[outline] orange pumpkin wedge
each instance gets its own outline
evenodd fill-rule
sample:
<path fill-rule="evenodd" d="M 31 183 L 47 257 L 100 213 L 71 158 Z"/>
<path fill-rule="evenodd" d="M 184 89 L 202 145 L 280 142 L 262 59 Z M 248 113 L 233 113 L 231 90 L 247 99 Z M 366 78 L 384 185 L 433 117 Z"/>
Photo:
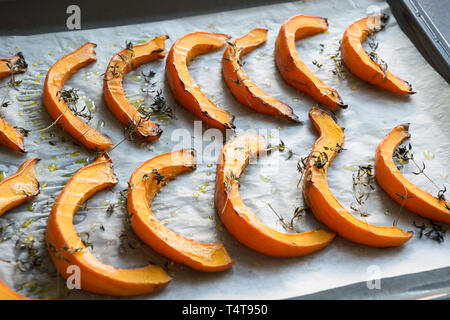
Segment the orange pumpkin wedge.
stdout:
<path fill-rule="evenodd" d="M 16 173 L 5 179 L 0 182 L 0 216 L 6 212 L 35 197 L 39 194 L 39 183 L 36 177 L 36 163 L 40 160 L 37 158 L 36 158 L 25 161 L 19 168 Z"/>
<path fill-rule="evenodd" d="M 311 72 L 300 58 L 296 49 L 295 42 L 296 40 L 319 33 L 327 31 L 328 27 L 327 19 L 319 17 L 297 15 L 284 22 L 280 29 L 276 40 L 275 49 L 275 61 L 278 69 L 283 79 L 290 85 L 298 90 L 307 94 L 317 101 L 333 111 L 348 107 L 343 102 L 337 91 L 327 85 Z"/>
<path fill-rule="evenodd" d="M 61 125 L 64 130 L 90 150 L 101 151 L 112 145 L 111 140 L 94 129 L 79 119 L 70 109 L 66 104 L 61 94 L 65 82 L 70 76 L 83 67 L 88 65 L 96 60 L 95 48 L 96 44 L 88 42 L 76 50 L 59 59 L 50 69 L 47 74 L 44 85 L 43 99 L 47 110 L 50 115 L 55 122 Z"/>
<path fill-rule="evenodd" d="M 166 34 L 157 37 L 146 43 L 126 48 L 114 55 L 109 63 L 105 73 L 103 89 L 104 99 L 109 109 L 120 122 L 126 125 L 133 124 L 133 127 L 138 135 L 150 142 L 158 139 L 162 133 L 159 125 L 151 121 L 132 106 L 126 97 L 122 86 L 122 82 L 125 75 L 132 70 L 144 64 L 152 61 L 156 59 L 161 59 L 165 57 L 165 40 L 169 38 Z"/>
<path fill-rule="evenodd" d="M 24 139 L 24 135 L 18 130 L 4 120 L 0 116 L 0 145 L 3 145 L 15 151 L 25 153 Z"/>
<path fill-rule="evenodd" d="M 397 77 L 388 71 L 386 65 L 380 64 L 370 57 L 363 48 L 362 43 L 368 36 L 383 29 L 388 16 L 384 14 L 376 14 L 361 19 L 355 22 L 346 28 L 342 39 L 340 48 L 342 59 L 346 67 L 356 76 L 362 80 L 388 91 L 405 94 L 413 94 L 411 85 L 407 82 Z"/>
<path fill-rule="evenodd" d="M 229 42 L 225 49 L 222 62 L 222 68 L 225 80 L 234 97 L 242 104 L 258 112 L 284 118 L 296 122 L 300 122 L 298 118 L 294 113 L 291 107 L 269 95 L 263 91 L 253 82 L 249 78 L 243 69 L 241 60 L 244 55 L 252 51 L 267 41 L 267 29 L 256 28 L 247 34 L 231 42 Z"/>
<path fill-rule="evenodd" d="M 310 155 L 308 159 L 303 186 L 303 194 L 306 202 L 316 217 L 324 224 L 344 238 L 354 242 L 376 247 L 391 247 L 398 246 L 406 242 L 412 237 L 412 233 L 407 233 L 396 227 L 391 227 L 377 226 L 369 224 L 356 218 L 339 203 L 330 190 L 327 183 L 327 170 L 330 163 L 342 149 L 345 137 L 343 130 L 333 119 L 331 115 L 315 107 L 309 111 L 309 116 L 320 136 L 314 144 Z"/>
<path fill-rule="evenodd" d="M 234 118 L 231 114 L 214 104 L 200 89 L 194 82 L 188 72 L 187 63 L 198 55 L 210 52 L 223 47 L 230 36 L 219 33 L 193 32 L 180 37 L 172 46 L 167 57 L 166 64 L 166 77 L 172 93 L 176 101 L 210 126 L 223 130 L 234 128 L 233 122 Z"/>
<path fill-rule="evenodd" d="M 419 188 L 405 178 L 397 168 L 393 160 L 393 155 L 396 149 L 402 142 L 410 137 L 409 128 L 409 124 L 402 124 L 392 129 L 379 144 L 376 151 L 375 160 L 375 176 L 379 185 L 391 198 L 404 207 L 412 212 L 429 219 L 446 223 L 450 223 L 450 203 L 443 199 L 441 200 L 427 192 Z"/>
<path fill-rule="evenodd" d="M 0 80 L 13 74 L 22 73 L 26 71 L 28 66 L 21 52 L 19 52 L 10 58 L 6 59 L 0 59 Z"/>
<path fill-rule="evenodd" d="M 127 203 L 132 227 L 136 233 L 144 242 L 163 255 L 175 261 L 186 265 L 199 271 L 212 272 L 222 271 L 231 268 L 233 262 L 222 243 L 201 243 L 182 236 L 166 228 L 158 221 L 150 208 L 152 200 L 166 182 L 171 180 L 183 172 L 194 170 L 196 166 L 194 150 L 189 149 L 166 153 L 156 156 L 145 162 L 134 171 L 130 179 Z"/>
<path fill-rule="evenodd" d="M 15 151 L 21 152 L 25 152 L 24 141 L 24 135 L 18 130 L 9 124 L 0 116 L 0 145 L 3 145 Z M 0 59 L 0 80 L 6 77 L 14 74 L 21 73 L 25 72 L 28 66 L 21 52 L 19 52 L 12 57 L 8 59 Z"/>
<path fill-rule="evenodd" d="M 95 161 L 79 170 L 66 185 L 57 199 L 49 217 L 46 235 L 47 246 L 52 260 L 54 264 L 64 278 L 69 277 L 68 267 L 74 265 L 79 267 L 81 277 L 80 281 L 82 289 L 90 292 L 115 296 L 130 296 L 149 293 L 166 286 L 171 279 L 161 267 L 153 265 L 131 269 L 120 269 L 104 264 L 97 260 L 85 246 L 77 234 L 73 224 L 73 216 L 86 200 L 99 191 L 115 185 L 118 181 L 114 173 L 111 159 L 104 153 L 98 157 Z"/>
<path fill-rule="evenodd" d="M 22 164 L 15 174 L 1 181 L 0 182 L 0 217 L 6 212 L 18 206 L 29 199 L 33 198 L 39 194 L 39 183 L 36 178 L 35 170 L 35 166 L 39 158 L 31 159 Z M 30 300 L 12 290 L 4 283 L 0 280 L 0 300 Z"/>
<path fill-rule="evenodd" d="M 238 179 L 249 162 L 249 158 L 269 149 L 271 145 L 261 136 L 250 133 L 235 138 L 226 143 L 222 148 L 217 168 L 215 192 L 215 206 L 220 219 L 227 229 L 236 239 L 249 248 L 266 255 L 278 257 L 293 257 L 306 255 L 319 250 L 328 245 L 336 235 L 320 229 L 302 233 L 295 234 L 281 233 L 265 225 L 245 206 L 239 193 L 239 184 Z"/>
<path fill-rule="evenodd" d="M 27 298 L 10 289 L 6 284 L 1 281 L 0 282 L 0 301 L 9 300 L 31 300 Z"/>

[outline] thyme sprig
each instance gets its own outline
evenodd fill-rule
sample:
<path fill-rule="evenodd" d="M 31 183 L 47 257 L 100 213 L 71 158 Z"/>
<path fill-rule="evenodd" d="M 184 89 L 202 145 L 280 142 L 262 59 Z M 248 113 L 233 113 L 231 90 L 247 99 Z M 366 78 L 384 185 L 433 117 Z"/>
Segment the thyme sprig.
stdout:
<path fill-rule="evenodd" d="M 242 68 L 244 64 L 240 61 L 239 56 L 240 53 L 243 49 L 243 47 L 237 47 L 236 43 L 229 41 L 226 43 L 229 45 L 230 49 L 230 55 L 227 57 L 223 57 L 224 60 L 231 61 L 230 56 L 234 58 L 237 61 L 239 68 Z M 234 70 L 234 72 L 237 72 L 239 70 Z"/>
<path fill-rule="evenodd" d="M 358 166 L 357 172 L 352 174 L 353 184 L 352 188 L 353 190 L 353 195 L 358 205 L 352 204 L 350 207 L 352 210 L 360 214 L 361 217 L 365 218 L 370 215 L 368 212 L 361 209 L 364 204 L 368 198 L 371 191 L 375 190 L 375 178 L 373 172 L 373 165 L 369 165 L 363 166 Z"/>
<path fill-rule="evenodd" d="M 68 263 L 70 263 L 70 260 L 63 255 L 55 246 L 53 243 L 49 242 L 48 245 L 48 249 L 50 253 L 51 254 L 52 254 L 55 259 L 62 259 Z"/>
<path fill-rule="evenodd" d="M 288 156 L 287 160 L 291 158 L 291 157 L 295 157 L 299 159 L 297 163 L 297 171 L 301 174 L 297 184 L 297 188 L 299 186 L 304 177 L 309 159 L 315 159 L 313 164 L 316 168 L 324 170 L 325 167 L 329 160 L 328 156 L 327 151 L 331 151 L 335 152 L 340 153 L 345 150 L 338 142 L 335 147 L 331 147 L 325 146 L 322 148 L 326 151 L 315 151 L 310 153 L 306 156 L 300 156 L 292 151 L 291 149 L 286 148 L 284 142 L 280 140 L 280 145 L 279 143 L 278 148 L 282 153 L 284 150 L 288 150 Z"/>
<path fill-rule="evenodd" d="M 322 151 L 314 151 L 310 156 L 313 160 L 314 158 L 314 162 L 313 164 L 316 168 L 324 170 L 325 167 L 329 160 L 328 155 L 326 152 Z"/>
<path fill-rule="evenodd" d="M 151 117 L 155 115 L 161 116 L 165 116 L 169 118 L 176 118 L 175 116 L 173 107 L 168 104 L 165 98 L 162 93 L 162 90 L 158 90 L 153 98 L 153 101 L 150 107 L 145 107 L 139 106 L 138 111 L 144 116 L 144 120 L 146 121 L 150 120 Z"/>
<path fill-rule="evenodd" d="M 298 159 L 297 166 L 297 170 L 300 174 L 300 177 L 297 184 L 297 186 L 298 188 L 303 179 L 306 172 L 307 164 L 309 158 L 309 154 L 308 156 L 301 157 L 299 161 Z"/>
<path fill-rule="evenodd" d="M 287 230 L 287 231 L 296 232 L 296 230 L 287 222 L 286 221 L 283 217 L 276 212 L 270 203 L 267 203 L 267 204 L 277 217 L 281 224 L 282 224 L 283 228 Z"/>
<path fill-rule="evenodd" d="M 341 47 L 341 41 L 339 41 L 339 45 L 334 54 L 330 56 L 333 61 L 334 67 L 332 70 L 332 73 L 340 79 L 344 79 L 345 77 L 345 71 L 344 64 L 342 59 L 340 47 Z"/>
<path fill-rule="evenodd" d="M 325 146 L 322 148 L 327 151 L 330 150 L 337 153 L 341 153 L 342 151 L 347 150 L 338 143 L 337 142 L 335 147 L 331 147 Z"/>
<path fill-rule="evenodd" d="M 79 117 L 84 118 L 89 122 L 93 117 L 92 113 L 86 105 L 80 110 L 78 110 L 77 105 L 79 98 L 78 93 L 79 89 L 71 88 L 71 89 L 56 91 L 56 97 L 58 97 L 58 101 L 63 100 L 67 107 L 67 109 L 58 116 L 49 126 L 39 130 L 41 132 L 46 131 L 50 129 L 57 124 L 60 119 L 64 116 L 64 114 L 70 110 L 73 114 Z M 87 131 L 82 135 L 84 135 L 89 131 Z"/>
<path fill-rule="evenodd" d="M 110 149 L 110 153 L 111 152 L 125 141 L 127 140 L 129 141 L 133 141 L 137 138 L 137 134 L 136 130 L 143 125 L 144 121 L 143 117 L 138 119 L 137 123 L 134 119 L 129 121 L 127 126 L 124 129 L 124 138 L 116 144 Z"/>
<path fill-rule="evenodd" d="M 122 73 L 123 72 L 119 71 L 120 67 L 118 63 L 117 62 L 113 65 L 109 66 L 107 72 L 104 73 L 100 76 L 103 76 L 103 81 L 110 81 L 110 80 L 118 78 Z M 123 55 L 119 55 L 119 58 L 120 56 L 122 60 L 126 59 Z M 111 77 L 108 77 L 108 75 L 111 75 Z"/>
<path fill-rule="evenodd" d="M 115 79 L 119 77 L 123 74 L 118 63 L 117 62 L 109 66 L 107 71 L 100 75 L 103 77 L 103 81 L 109 81 L 113 79 Z M 127 55 L 120 53 L 116 55 L 124 62 L 127 63 L 127 61 L 133 59 L 135 56 L 133 45 L 131 41 L 127 41 L 125 42 L 126 46 L 126 50 L 130 53 L 128 57 Z"/>
<path fill-rule="evenodd" d="M 353 183 L 353 193 L 356 200 L 359 205 L 363 205 L 369 196 L 369 192 L 375 190 L 375 178 L 373 172 L 373 165 L 361 166 L 361 164 L 358 168 L 357 173 L 352 175 Z"/>
<path fill-rule="evenodd" d="M 292 229 L 296 229 L 294 227 L 294 222 L 299 219 L 303 218 L 303 214 L 307 209 L 308 208 L 304 208 L 296 207 L 294 210 L 294 214 L 289 223 L 289 224 Z"/>
<path fill-rule="evenodd" d="M 79 100 L 79 96 L 78 93 L 79 89 L 71 88 L 72 89 L 62 90 L 57 92 L 56 95 L 58 97 L 58 101 L 59 101 L 63 100 L 73 114 L 79 117 L 85 118 L 89 122 L 93 117 L 92 113 L 86 105 L 79 110 L 78 109 L 77 104 Z"/>
<path fill-rule="evenodd" d="M 295 208 L 293 216 L 288 223 L 280 214 L 279 215 L 269 202 L 267 204 L 274 214 L 275 214 L 285 230 L 290 232 L 297 233 L 299 232 L 295 229 L 294 224 L 297 219 L 301 219 L 303 217 L 303 213 L 308 209 L 304 208 L 300 208 L 300 207 Z"/>
<path fill-rule="evenodd" d="M 437 195 L 438 201 L 443 202 L 446 209 L 450 211 L 450 207 L 447 203 L 447 198 L 446 200 L 445 194 L 447 190 L 444 184 L 441 188 L 429 177 L 425 171 L 426 167 L 425 162 L 422 161 L 422 167 L 417 163 L 414 158 L 414 153 L 413 153 L 411 144 L 409 142 L 408 146 L 400 146 L 396 148 L 393 155 L 394 159 L 396 159 L 399 164 L 397 167 L 400 171 L 406 163 L 407 165 L 411 161 L 418 170 L 418 172 L 412 172 L 413 174 L 418 175 L 423 175 L 427 180 L 431 182 L 434 187 L 438 190 Z M 404 199 L 404 195 L 397 194 L 400 198 Z"/>
<path fill-rule="evenodd" d="M 325 167 L 330 160 L 328 156 L 328 155 L 327 151 L 331 151 L 333 152 L 340 153 L 345 150 L 339 143 L 336 143 L 336 146 L 332 147 L 324 146 L 322 149 L 326 151 L 321 151 L 317 150 L 313 152 L 310 153 L 308 157 L 312 159 L 314 159 L 313 165 L 317 168 L 322 170 L 323 172 L 325 169 Z"/>
<path fill-rule="evenodd" d="M 154 174 L 155 178 L 156 182 L 157 180 L 157 185 L 158 185 L 165 180 L 165 177 L 160 174 L 157 169 L 152 169 L 152 173 Z"/>
<path fill-rule="evenodd" d="M 134 58 L 135 56 L 133 45 L 134 44 L 130 41 L 126 41 L 126 48 L 130 53 L 130 59 Z"/>
<path fill-rule="evenodd" d="M 19 53 L 19 59 L 15 59 L 12 63 L 10 59 L 0 59 L 0 62 L 4 62 L 7 66 L 11 73 L 11 77 L 7 84 L 7 89 L 5 94 L 0 103 L 1 108 L 6 108 L 11 104 L 10 102 L 5 99 L 7 99 L 9 95 L 10 89 L 17 89 L 22 84 L 22 80 L 16 80 L 15 75 L 18 72 L 23 69 L 27 67 L 27 65 L 21 53 Z M 0 108 L 0 117 L 2 117 L 1 110 Z"/>
<path fill-rule="evenodd" d="M 430 224 L 429 226 L 424 223 L 419 225 L 414 221 L 413 223 L 416 228 L 420 230 L 419 237 L 419 239 L 422 239 L 424 235 L 431 240 L 441 243 L 445 240 L 446 230 L 443 226 L 436 223 L 431 220 L 430 219 Z"/>
<path fill-rule="evenodd" d="M 35 239 L 27 237 L 27 238 L 22 237 L 17 240 L 15 244 L 15 248 L 20 251 L 24 251 L 28 254 L 26 259 L 16 259 L 16 267 L 22 272 L 27 272 L 33 269 L 40 269 L 43 264 L 43 257 L 39 254 L 39 250 L 35 247 Z"/>
<path fill-rule="evenodd" d="M 228 44 L 230 48 L 228 57 L 223 57 L 224 60 L 233 62 L 232 61 L 231 57 L 232 58 L 236 61 L 238 65 L 236 69 L 232 72 L 236 73 L 240 70 L 241 70 L 245 63 L 240 60 L 240 53 L 243 49 L 243 47 L 237 47 L 236 43 L 228 41 L 227 44 Z M 246 101 L 249 106 L 252 106 L 252 103 L 248 100 L 247 96 L 244 91 L 244 85 L 246 85 L 242 82 L 249 79 L 243 78 L 241 81 L 238 76 L 236 79 L 237 80 L 231 79 L 231 81 L 241 88 L 242 94 Z M 250 87 L 252 86 L 248 86 L 246 87 Z"/>
<path fill-rule="evenodd" d="M 232 188 L 232 185 L 233 181 L 237 181 L 239 184 L 239 179 L 235 174 L 233 171 L 230 171 L 227 177 L 224 181 L 225 191 L 226 189 L 227 193 L 231 192 Z"/>
<path fill-rule="evenodd" d="M 229 202 L 229 197 L 232 190 L 232 185 L 234 180 L 235 181 L 239 184 L 239 177 L 237 177 L 233 171 L 230 171 L 226 176 L 223 183 L 225 188 L 226 198 L 221 214 L 224 212 L 227 206 L 228 200 Z"/>
<path fill-rule="evenodd" d="M 280 140 L 280 142 L 276 147 L 280 153 L 281 152 L 287 151 L 288 156 L 287 156 L 286 160 L 290 160 L 293 156 L 297 155 L 291 148 L 287 148 L 283 140 Z"/>
<path fill-rule="evenodd" d="M 371 51 L 367 53 L 370 59 L 379 66 L 380 70 L 383 74 L 383 77 L 386 77 L 386 72 L 388 68 L 388 66 L 386 62 L 380 58 L 376 52 L 376 51 L 378 47 L 378 42 L 374 40 L 373 34 L 369 34 L 369 41 L 368 43 L 371 50 Z"/>

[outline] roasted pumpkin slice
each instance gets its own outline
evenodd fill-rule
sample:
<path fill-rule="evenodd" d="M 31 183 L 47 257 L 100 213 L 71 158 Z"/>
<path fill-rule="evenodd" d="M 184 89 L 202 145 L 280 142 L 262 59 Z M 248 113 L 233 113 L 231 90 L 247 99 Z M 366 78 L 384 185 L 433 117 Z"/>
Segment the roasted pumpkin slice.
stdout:
<path fill-rule="evenodd" d="M 39 159 L 35 158 L 36 159 L 31 159 L 22 164 L 16 173 L 0 182 L 0 216 L 6 212 L 18 206 L 24 202 L 35 197 L 39 194 L 39 184 L 36 178 L 35 169 L 35 165 Z M 0 300 L 27 300 L 29 299 L 24 297 L 12 290 L 4 283 L 0 280 Z"/>
<path fill-rule="evenodd" d="M 410 84 L 394 75 L 387 70 L 387 65 L 375 56 L 369 56 L 363 48 L 362 43 L 368 36 L 383 29 L 388 16 L 384 14 L 376 14 L 361 19 L 355 22 L 346 28 L 340 47 L 342 59 L 346 67 L 355 75 L 362 80 L 381 88 L 393 92 L 405 94 L 413 94 L 412 88 Z"/>
<path fill-rule="evenodd" d="M 300 58 L 296 49 L 295 42 L 296 40 L 319 33 L 327 31 L 328 27 L 327 19 L 319 17 L 315 17 L 299 15 L 291 18 L 284 22 L 280 29 L 276 40 L 275 49 L 275 61 L 282 78 L 290 85 L 298 90 L 307 94 L 320 103 L 333 111 L 348 107 L 343 102 L 337 91 L 327 85 L 311 72 Z"/>
<path fill-rule="evenodd" d="M 398 246 L 408 241 L 411 237 L 413 233 L 407 233 L 396 227 L 385 227 L 372 225 L 360 220 L 356 218 L 339 203 L 330 190 L 327 183 L 327 170 L 330 163 L 342 149 L 345 137 L 343 130 L 333 119 L 331 115 L 315 107 L 310 110 L 309 117 L 321 136 L 315 142 L 307 162 L 303 187 L 303 194 L 306 202 L 316 217 L 331 229 L 336 232 L 342 237 L 354 242 L 376 247 L 391 247 Z"/>
<path fill-rule="evenodd" d="M 13 74 L 22 73 L 26 71 L 28 66 L 21 52 L 19 52 L 10 58 L 4 59 L 0 59 L 0 80 L 4 78 Z"/>
<path fill-rule="evenodd" d="M 0 117 L 0 145 L 3 145 L 15 151 L 21 152 L 25 153 L 24 139 L 24 135 L 18 130 L 12 126 Z"/>
<path fill-rule="evenodd" d="M 105 72 L 103 89 L 104 97 L 107 106 L 117 119 L 124 124 L 132 127 L 137 134 L 148 141 L 154 141 L 158 139 L 162 133 L 158 124 L 154 123 L 146 116 L 142 114 L 129 103 L 126 97 L 122 86 L 122 82 L 125 75 L 132 70 L 144 64 L 152 61 L 156 59 L 161 59 L 165 57 L 165 40 L 169 38 L 166 34 L 155 38 L 147 43 L 131 46 L 124 49 L 113 56 Z"/>
<path fill-rule="evenodd" d="M 166 257 L 200 271 L 211 272 L 222 271 L 231 268 L 233 262 L 222 243 L 201 243 L 182 236 L 166 228 L 156 218 L 150 208 L 152 200 L 166 182 L 172 180 L 182 172 L 194 170 L 196 166 L 194 151 L 189 149 L 158 155 L 145 162 L 134 171 L 130 179 L 127 202 L 132 226 L 137 235 L 147 244 Z"/>
<path fill-rule="evenodd" d="M 252 51 L 267 41 L 267 29 L 258 28 L 251 31 L 244 36 L 228 43 L 223 56 L 222 67 L 225 80 L 232 93 L 240 103 L 258 112 L 281 117 L 296 122 L 300 122 L 290 106 L 272 97 L 263 91 L 253 82 L 249 78 L 242 68 L 243 64 L 241 60 L 244 55 Z"/>
<path fill-rule="evenodd" d="M 419 188 L 405 178 L 397 168 L 393 160 L 393 156 L 396 149 L 402 142 L 410 137 L 409 128 L 409 124 L 402 124 L 391 130 L 380 143 L 377 148 L 375 158 L 375 175 L 377 182 L 388 195 L 397 202 L 412 212 L 432 220 L 450 223 L 450 203 L 444 199 L 440 199 Z"/>
<path fill-rule="evenodd" d="M 63 129 L 69 133 L 72 137 L 80 142 L 87 148 L 91 150 L 100 151 L 104 150 L 113 144 L 111 140 L 94 129 L 82 121 L 70 110 L 65 101 L 65 95 L 62 93 L 65 81 L 73 74 L 81 68 L 88 65 L 96 60 L 95 48 L 96 44 L 88 42 L 76 50 L 59 59 L 50 69 L 45 79 L 43 97 L 44 103 L 48 112 L 55 122 L 61 125 Z"/>
<path fill-rule="evenodd" d="M 104 264 L 97 260 L 85 246 L 77 234 L 73 224 L 73 216 L 86 200 L 99 191 L 108 187 L 115 185 L 118 181 L 114 173 L 111 159 L 105 154 L 98 157 L 94 162 L 82 168 L 71 178 L 58 197 L 48 219 L 46 238 L 47 246 L 52 260 L 56 267 L 65 279 L 71 275 L 67 267 L 74 265 L 80 267 L 81 277 L 81 289 L 95 293 L 116 296 L 128 296 L 149 293 L 166 286 L 171 279 L 161 267 L 153 265 L 132 269 L 118 269 L 112 266 Z"/>
<path fill-rule="evenodd" d="M 231 114 L 214 104 L 200 89 L 194 82 L 188 72 L 187 63 L 198 55 L 210 52 L 223 47 L 229 38 L 226 34 L 217 33 L 195 32 L 184 35 L 174 43 L 169 52 L 166 62 L 166 75 L 169 86 L 176 101 L 210 126 L 223 130 L 234 128 L 233 122 L 234 118 Z"/>
<path fill-rule="evenodd" d="M 7 300 L 29 300 L 28 298 L 24 297 L 16 292 L 10 289 L 6 284 L 1 281 L 0 282 L 0 301 Z"/>
<path fill-rule="evenodd" d="M 33 198 L 39 194 L 39 183 L 36 177 L 36 164 L 39 160 L 37 157 L 26 161 L 21 165 L 16 173 L 5 179 L 0 182 L 0 216 L 6 212 Z"/>
<path fill-rule="evenodd" d="M 328 245 L 336 235 L 320 229 L 302 233 L 295 234 L 281 233 L 265 225 L 245 206 L 239 193 L 239 184 L 238 180 L 249 161 L 250 156 L 255 156 L 271 147 L 262 136 L 254 134 L 246 134 L 232 139 L 223 146 L 219 158 L 217 169 L 215 192 L 215 207 L 222 222 L 227 229 L 236 239 L 249 248 L 266 255 L 280 257 L 293 257 L 309 254 L 319 250 Z"/>
<path fill-rule="evenodd" d="M 25 152 L 24 141 L 24 137 L 22 133 L 9 124 L 0 116 L 0 145 L 3 145 L 15 151 Z M 28 66 L 21 52 L 19 52 L 12 57 L 8 59 L 0 59 L 0 80 L 6 77 L 14 74 L 21 73 L 25 72 Z"/>

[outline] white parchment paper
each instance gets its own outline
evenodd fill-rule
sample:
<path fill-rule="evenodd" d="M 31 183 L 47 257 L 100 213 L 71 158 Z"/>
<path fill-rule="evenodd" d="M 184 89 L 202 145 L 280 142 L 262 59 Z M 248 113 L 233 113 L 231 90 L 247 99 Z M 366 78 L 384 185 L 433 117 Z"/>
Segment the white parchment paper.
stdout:
<path fill-rule="evenodd" d="M 299 54 L 309 68 L 327 83 L 337 89 L 349 108 L 337 114 L 338 121 L 346 130 L 345 150 L 330 165 L 328 177 L 329 185 L 339 201 L 348 209 L 355 202 L 352 191 L 352 175 L 359 165 L 372 164 L 376 146 L 393 127 L 401 123 L 410 122 L 411 142 L 417 160 L 426 164 L 426 172 L 439 186 L 448 185 L 448 163 L 450 146 L 448 116 L 450 93 L 448 85 L 422 57 L 391 16 L 384 30 L 375 35 L 379 44 L 377 52 L 388 64 L 393 73 L 410 82 L 417 93 L 410 97 L 399 96 L 367 85 L 347 72 L 343 81 L 333 75 L 333 56 L 347 25 L 377 9 L 390 13 L 387 4 L 381 1 L 313 1 L 309 0 L 193 17 L 120 27 L 25 36 L 0 37 L 0 56 L 7 56 L 21 50 L 29 63 L 28 72 L 16 78 L 23 81 L 20 88 L 9 92 L 10 106 L 1 111 L 8 122 L 32 131 L 25 141 L 27 154 L 15 154 L 5 148 L 0 148 L 0 170 L 7 176 L 13 174 L 21 163 L 32 157 L 39 157 L 38 174 L 42 193 L 30 204 L 24 204 L 0 218 L 3 238 L 0 243 L 0 278 L 23 294 L 36 297 L 55 296 L 59 293 L 68 298 L 106 298 L 82 291 L 68 291 L 52 265 L 44 246 L 46 222 L 53 201 L 73 173 L 94 159 L 95 155 L 73 144 L 74 140 L 57 127 L 39 132 L 52 123 L 42 103 L 42 87 L 48 69 L 58 59 L 88 41 L 97 43 L 97 61 L 78 72 L 66 83 L 66 88 L 78 88 L 80 96 L 95 112 L 90 124 L 111 137 L 115 144 L 123 139 L 123 126 L 113 117 L 102 100 L 102 76 L 111 56 L 124 47 L 126 41 L 145 42 L 160 34 L 168 34 L 167 47 L 186 32 L 201 31 L 226 33 L 235 38 L 261 26 L 269 29 L 268 42 L 246 56 L 244 68 L 257 85 L 270 94 L 289 104 L 306 124 L 295 125 L 254 112 L 236 102 L 225 84 L 221 72 L 222 50 L 194 58 L 189 67 L 192 77 L 212 100 L 236 116 L 235 125 L 240 130 L 256 129 L 277 145 L 281 140 L 297 154 L 307 155 L 318 135 L 306 115 L 316 102 L 286 85 L 276 70 L 273 56 L 274 42 L 280 26 L 289 17 L 299 14 L 328 17 L 330 31 L 296 42 Z M 368 223 L 391 226 L 396 219 L 400 228 L 416 231 L 413 239 L 400 248 L 378 249 L 355 244 L 338 237 L 325 249 L 306 257 L 283 259 L 267 257 L 247 249 L 233 238 L 220 223 L 213 205 L 216 154 L 204 157 L 195 171 L 170 182 L 154 200 L 153 210 L 168 228 L 199 241 L 223 241 L 235 263 L 230 271 L 212 274 L 201 273 L 169 261 L 139 241 L 124 221 L 125 212 L 117 207 L 111 215 L 106 214 L 106 207 L 119 201 L 119 191 L 125 189 L 131 173 L 139 164 L 160 153 L 171 151 L 176 147 L 196 147 L 199 156 L 206 146 L 217 147 L 221 144 L 204 136 L 204 141 L 193 146 L 195 117 L 175 103 L 164 79 L 164 61 L 156 61 L 132 71 L 125 79 L 124 88 L 131 102 L 151 104 L 151 98 L 141 91 L 145 82 L 140 72 L 156 71 L 154 89 L 161 89 L 169 104 L 175 106 L 177 120 L 159 121 L 165 133 L 152 145 L 126 141 L 110 152 L 120 184 L 95 196 L 87 203 L 87 210 L 79 210 L 74 221 L 77 231 L 89 233 L 93 253 L 100 261 L 119 267 L 142 266 L 150 261 L 165 267 L 174 279 L 167 288 L 156 293 L 137 297 L 147 299 L 277 299 L 297 296 L 368 280 L 374 269 L 383 278 L 450 266 L 448 231 L 443 244 L 424 237 L 420 240 L 414 224 L 430 223 L 418 216 L 403 210 L 379 188 L 372 192 L 364 208 L 369 212 Z M 296 186 L 299 176 L 296 170 L 297 159 L 286 160 L 287 153 L 274 152 L 260 163 L 248 167 L 241 179 L 241 194 L 246 204 L 263 222 L 280 231 L 285 231 L 267 203 L 289 221 L 296 207 L 303 207 L 301 192 Z M 413 176 L 414 167 L 408 164 L 404 169 L 405 176 L 422 188 L 437 195 L 437 189 L 422 176 Z M 294 224 L 299 232 L 322 226 L 309 212 Z M 16 267 L 16 260 L 29 261 L 34 252 L 20 246 L 24 244 L 37 250 L 35 258 L 38 268 Z M 179 129 L 188 130 L 192 138 L 189 142 L 179 140 Z M 312 60 L 323 65 L 319 69 Z"/>

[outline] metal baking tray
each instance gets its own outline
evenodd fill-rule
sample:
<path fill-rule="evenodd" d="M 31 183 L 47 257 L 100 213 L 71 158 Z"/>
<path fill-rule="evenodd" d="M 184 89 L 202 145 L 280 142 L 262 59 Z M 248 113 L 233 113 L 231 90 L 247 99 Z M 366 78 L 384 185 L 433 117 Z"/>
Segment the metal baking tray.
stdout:
<path fill-rule="evenodd" d="M 157 1 L 146 1 L 128 0 L 125 6 L 121 6 L 119 0 L 101 0 L 97 1 L 79 0 L 75 3 L 83 8 L 82 15 L 83 29 L 91 29 L 112 26 L 133 24 L 151 20 L 155 21 L 242 8 L 284 2 L 275 0 L 249 0 L 244 2 L 237 0 L 224 0 L 210 1 L 206 0 L 182 1 L 175 0 Z M 368 290 L 365 282 L 337 288 L 299 297 L 295 297 L 291 299 L 450 299 L 450 267 L 440 269 L 391 278 L 383 279 L 383 290 Z M 5 12 L 20 12 L 20 19 L 17 19 L 17 14 L 2 15 L 0 22 L 0 35 L 25 35 L 52 32 L 66 31 L 65 11 L 67 7 L 75 2 L 70 0 L 50 1 L 23 1 L 0 0 L 0 11 Z M 434 47 L 433 53 L 422 50 L 426 43 L 415 41 L 417 38 L 411 37 L 413 41 L 431 64 L 448 80 L 448 56 L 443 55 L 441 49 Z M 388 1 L 400 24 L 401 20 L 399 17 L 404 9 L 395 1 Z M 425 30 L 425 25 L 416 23 L 413 30 L 422 31 L 429 35 L 429 31 Z M 447 6 L 442 12 L 449 14 L 449 2 L 432 1 Z M 447 70 L 441 70 L 443 63 L 447 63 Z M 444 30 L 446 35 L 448 36 L 448 30 Z M 409 1 L 398 1 L 407 3 Z M 447 24 L 449 20 L 447 16 Z"/>

